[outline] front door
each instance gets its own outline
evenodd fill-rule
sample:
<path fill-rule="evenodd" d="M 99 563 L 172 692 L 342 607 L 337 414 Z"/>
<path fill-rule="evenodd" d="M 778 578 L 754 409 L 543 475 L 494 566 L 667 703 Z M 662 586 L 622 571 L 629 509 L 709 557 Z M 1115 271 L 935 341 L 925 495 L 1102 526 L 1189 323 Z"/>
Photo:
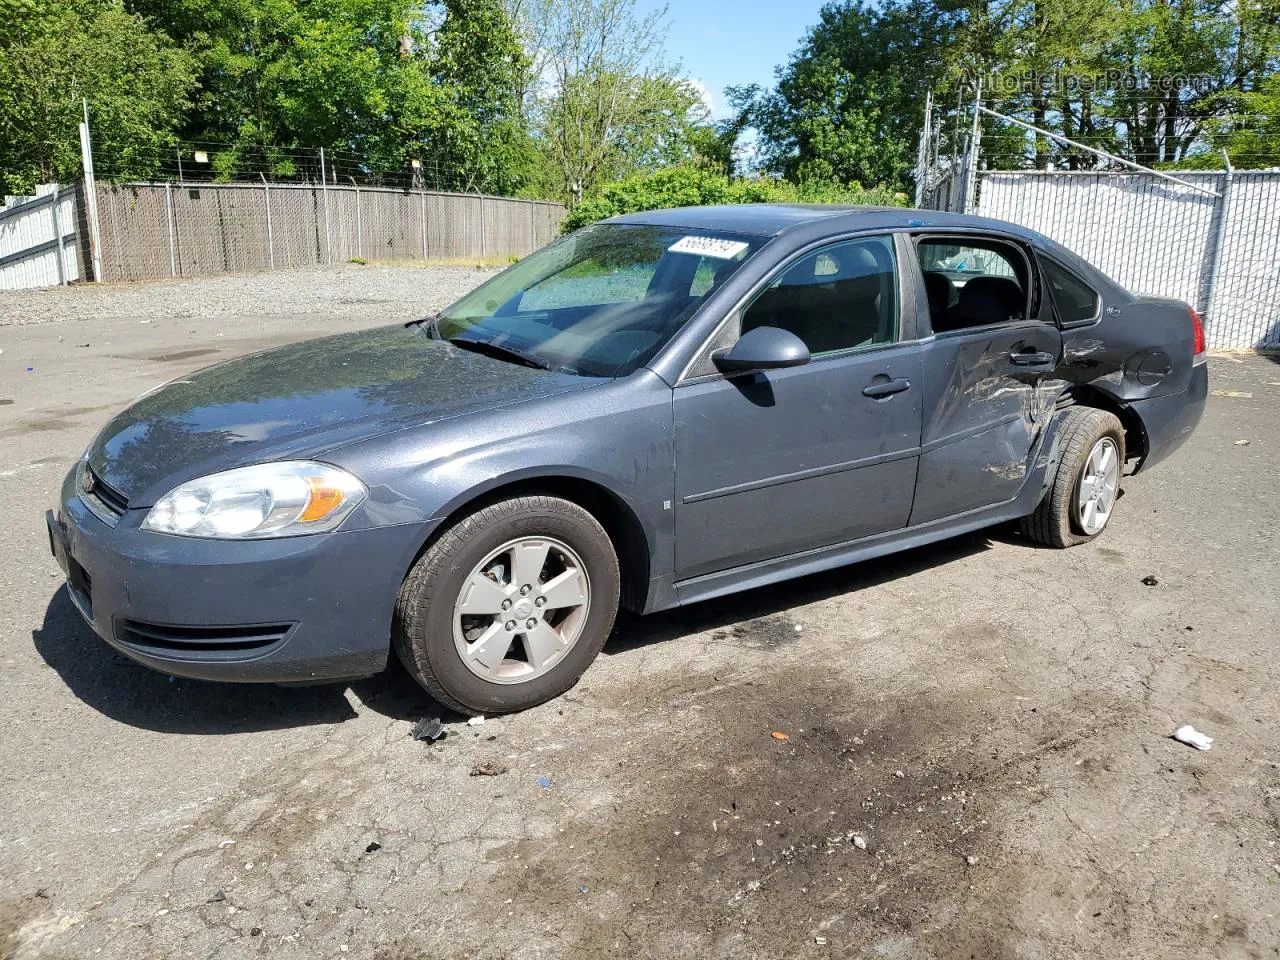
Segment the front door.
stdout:
<path fill-rule="evenodd" d="M 1051 377 L 1061 357 L 1061 335 L 1054 324 L 1036 319 L 1041 314 L 1030 257 L 1017 245 L 994 237 L 921 237 L 916 242 L 935 336 L 921 344 L 923 415 L 920 462 L 911 526 L 1010 501 L 1022 490 L 1035 444 L 1051 415 L 1062 384 Z"/>
<path fill-rule="evenodd" d="M 674 390 L 676 461 L 676 577 L 680 580 L 901 528 L 908 522 L 916 471 L 921 421 L 920 363 L 917 345 L 899 343 L 899 281 L 891 237 L 869 237 L 831 245 L 788 264 L 732 321 L 739 335 L 758 326 L 782 327 L 798 335 L 810 349 L 812 360 L 803 366 L 724 377 L 709 366 Z"/>

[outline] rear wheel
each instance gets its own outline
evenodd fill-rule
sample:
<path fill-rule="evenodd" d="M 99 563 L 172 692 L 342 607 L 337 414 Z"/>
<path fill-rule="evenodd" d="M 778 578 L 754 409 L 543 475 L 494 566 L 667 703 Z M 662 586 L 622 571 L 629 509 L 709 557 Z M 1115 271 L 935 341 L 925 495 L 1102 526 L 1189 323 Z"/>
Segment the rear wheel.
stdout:
<path fill-rule="evenodd" d="M 1119 420 L 1110 413 L 1090 407 L 1071 407 L 1062 413 L 1059 468 L 1052 487 L 1048 490 L 1035 512 L 1021 521 L 1023 534 L 1041 544 L 1061 548 L 1085 542 L 1101 534 L 1111 519 L 1120 491 L 1120 482 L 1125 459 L 1124 430 Z"/>
<path fill-rule="evenodd" d="M 546 496 L 528 496 L 497 502 L 449 526 L 420 558 L 403 584 L 397 605 L 394 640 L 397 652 L 409 671 L 439 702 L 463 713 L 500 713 L 526 709 L 559 695 L 572 686 L 598 654 L 612 628 L 619 601 L 620 573 L 616 554 L 605 531 L 590 513 L 570 501 Z"/>

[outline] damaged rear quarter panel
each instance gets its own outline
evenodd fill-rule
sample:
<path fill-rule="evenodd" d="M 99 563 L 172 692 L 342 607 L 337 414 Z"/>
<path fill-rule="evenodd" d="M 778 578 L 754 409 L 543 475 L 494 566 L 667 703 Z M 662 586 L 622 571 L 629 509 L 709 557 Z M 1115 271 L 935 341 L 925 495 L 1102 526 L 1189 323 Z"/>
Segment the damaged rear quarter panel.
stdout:
<path fill-rule="evenodd" d="M 1135 296 L 1053 241 L 1043 240 L 1036 246 L 1050 257 L 1064 263 L 1096 289 L 1102 300 L 1099 318 L 1092 323 L 1068 327 L 1062 331 L 1063 355 L 1054 377 L 1064 382 L 1064 388 L 1087 386 L 1102 391 L 1118 402 L 1125 403 L 1187 391 L 1191 381 L 1193 362 L 1192 324 L 1187 304 L 1166 298 Z"/>

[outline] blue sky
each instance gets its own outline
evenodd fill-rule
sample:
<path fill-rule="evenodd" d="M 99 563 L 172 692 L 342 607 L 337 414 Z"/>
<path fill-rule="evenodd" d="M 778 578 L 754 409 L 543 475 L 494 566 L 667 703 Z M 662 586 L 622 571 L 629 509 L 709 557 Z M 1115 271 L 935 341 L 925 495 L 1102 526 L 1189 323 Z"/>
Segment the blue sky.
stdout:
<path fill-rule="evenodd" d="M 773 84 L 775 67 L 784 63 L 797 48 L 808 27 L 817 22 L 822 0 L 672 0 L 667 4 L 670 27 L 666 45 L 669 58 L 683 62 L 685 75 L 705 86 L 716 120 L 725 116 L 723 91 L 726 86 L 756 82 L 766 86 Z M 637 7 L 641 14 L 664 6 L 662 0 L 638 0 Z"/>

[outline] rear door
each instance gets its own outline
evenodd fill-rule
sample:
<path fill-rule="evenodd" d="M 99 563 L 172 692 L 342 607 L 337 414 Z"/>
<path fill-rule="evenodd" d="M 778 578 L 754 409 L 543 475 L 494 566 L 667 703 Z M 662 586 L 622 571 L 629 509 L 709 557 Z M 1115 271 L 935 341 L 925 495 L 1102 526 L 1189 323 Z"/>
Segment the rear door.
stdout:
<path fill-rule="evenodd" d="M 921 343 L 923 419 L 920 462 L 910 525 L 921 524 L 1002 503 L 1014 498 L 1023 486 L 1037 439 L 1051 416 L 1061 385 L 1053 376 L 1062 356 L 1062 343 L 1046 298 L 1042 297 L 1030 252 L 1012 239 L 980 234 L 919 235 L 913 239 L 928 301 L 933 336 Z"/>
<path fill-rule="evenodd" d="M 921 414 L 919 347 L 902 342 L 900 275 L 892 236 L 876 236 L 844 241 L 809 252 L 784 265 L 719 332 L 674 391 L 676 458 L 676 579 L 683 579 L 905 527 L 909 516 L 915 477 Z M 710 355 L 757 325 L 788 329 L 807 343 L 813 359 L 803 366 L 726 377 L 718 372 Z"/>

